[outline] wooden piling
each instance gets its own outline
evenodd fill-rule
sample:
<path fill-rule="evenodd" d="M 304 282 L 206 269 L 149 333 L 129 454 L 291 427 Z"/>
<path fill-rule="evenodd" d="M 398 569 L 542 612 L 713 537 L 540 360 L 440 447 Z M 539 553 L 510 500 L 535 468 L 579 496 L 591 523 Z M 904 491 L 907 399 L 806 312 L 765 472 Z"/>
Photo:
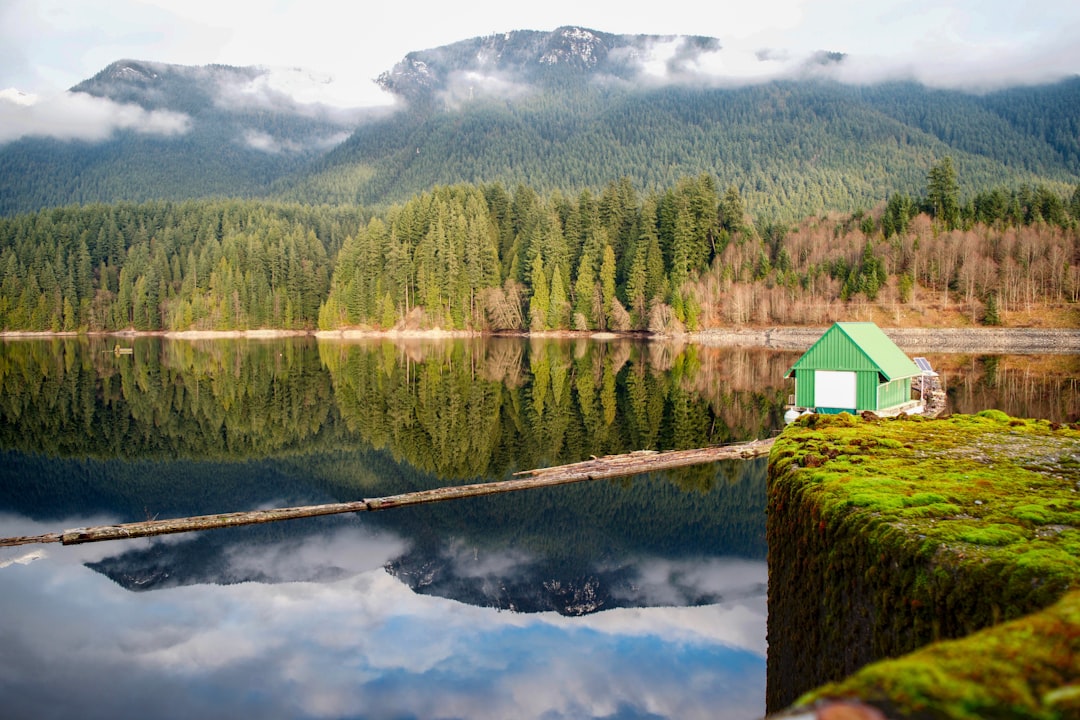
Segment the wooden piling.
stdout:
<path fill-rule="evenodd" d="M 572 464 L 519 472 L 510 480 L 437 488 L 360 501 L 218 514 L 81 528 L 43 535 L 0 538 L 0 547 L 26 544 L 59 542 L 65 545 L 133 538 L 263 523 L 307 517 L 379 510 L 580 482 L 621 477 L 709 463 L 725 459 L 745 459 L 766 455 L 773 445 L 774 438 L 731 445 L 669 452 L 641 451 L 592 459 Z"/>

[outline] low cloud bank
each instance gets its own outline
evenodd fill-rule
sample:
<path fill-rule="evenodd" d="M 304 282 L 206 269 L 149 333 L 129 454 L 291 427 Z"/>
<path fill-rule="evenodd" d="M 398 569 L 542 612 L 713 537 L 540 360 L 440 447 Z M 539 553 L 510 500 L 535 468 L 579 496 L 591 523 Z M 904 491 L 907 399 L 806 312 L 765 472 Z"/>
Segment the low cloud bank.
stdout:
<path fill-rule="evenodd" d="M 699 38 L 680 36 L 660 39 L 640 49 L 620 49 L 616 51 L 639 68 L 635 82 L 651 85 L 681 84 L 714 87 L 734 87 L 787 79 L 825 78 L 848 84 L 864 85 L 898 80 L 918 82 L 930 87 L 965 90 L 978 92 L 1016 86 L 1054 82 L 1080 73 L 1080 50 L 1068 43 L 1051 40 L 1046 47 L 1020 50 L 1014 47 L 948 44 L 930 39 L 907 52 L 886 57 L 862 53 L 831 52 L 827 49 L 810 52 L 793 52 L 781 49 L 738 44 L 703 43 Z"/>
<path fill-rule="evenodd" d="M 396 98 L 369 79 L 350 77 L 344 73 L 333 74 L 300 68 L 259 67 L 254 77 L 224 76 L 218 80 L 214 104 L 225 110 L 261 109 L 319 119 L 344 125 L 351 124 L 381 109 L 385 111 L 396 103 Z"/>
<path fill-rule="evenodd" d="M 0 92 L 0 143 L 7 143 L 25 137 L 49 137 L 61 140 L 75 140 L 95 142 L 106 140 L 119 130 L 130 130 L 141 133 L 168 137 L 185 134 L 191 128 L 191 120 L 186 114 L 161 110 L 149 111 L 134 104 L 122 104 L 83 93 L 67 92 L 44 100 L 9 88 Z"/>

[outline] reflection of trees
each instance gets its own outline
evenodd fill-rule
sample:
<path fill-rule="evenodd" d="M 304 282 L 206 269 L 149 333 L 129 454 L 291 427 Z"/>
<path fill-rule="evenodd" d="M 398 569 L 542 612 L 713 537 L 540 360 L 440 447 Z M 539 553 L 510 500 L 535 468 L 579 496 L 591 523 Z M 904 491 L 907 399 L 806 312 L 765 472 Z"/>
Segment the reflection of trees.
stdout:
<path fill-rule="evenodd" d="M 500 476 L 508 472 L 640 449 L 687 448 L 768 436 L 781 427 L 783 404 L 790 389 L 782 376 L 799 354 L 758 348 L 681 347 L 622 339 L 609 342 L 507 338 L 404 342 L 318 343 L 298 338 L 269 341 L 226 340 L 182 342 L 142 336 L 131 341 L 135 353 L 120 357 L 111 352 L 116 340 L 78 338 L 10 342 L 0 346 L 0 447 L 49 454 L 107 457 L 249 458 L 309 451 L 309 444 L 348 443 L 350 435 L 434 475 L 454 479 Z M 1080 358 L 1073 356 L 942 356 L 930 358 L 945 376 L 953 411 L 969 413 L 995 407 L 1015 415 L 1073 422 L 1080 416 Z"/>
<path fill-rule="evenodd" d="M 497 380 L 486 379 L 479 370 L 474 353 L 463 341 L 412 347 L 407 355 L 390 342 L 344 346 L 324 343 L 319 345 L 320 355 L 333 380 L 337 405 L 349 430 L 377 449 L 389 449 L 396 459 L 406 459 L 417 468 L 429 471 L 439 470 L 456 476 L 473 477 L 486 475 L 501 429 L 500 405 L 506 399 L 504 386 Z M 422 362 L 414 359 L 421 350 Z"/>
<path fill-rule="evenodd" d="M 799 359 L 800 352 L 780 352 L 764 348 L 726 347 L 694 347 L 697 357 L 695 372 L 687 377 L 687 383 L 694 393 L 708 399 L 714 416 L 728 428 L 728 438 L 733 441 L 749 438 L 767 437 L 783 424 L 782 415 L 787 396 L 793 389 L 784 378 L 785 373 Z"/>
<path fill-rule="evenodd" d="M 935 368 L 944 375 L 951 411 L 959 413 L 973 413 L 990 408 L 998 409 L 1017 417 L 1042 418 L 1060 422 L 1074 422 L 1080 419 L 1080 356 L 1073 355 L 1061 356 L 1044 355 L 1036 356 L 1019 356 L 1011 355 L 991 356 L 944 355 L 930 358 Z"/>
<path fill-rule="evenodd" d="M 687 448 L 768 435 L 779 427 L 783 389 L 772 386 L 717 392 L 714 399 L 700 393 L 695 379 L 705 374 L 700 351 L 692 346 L 678 353 L 665 352 L 658 343 L 563 341 L 494 337 L 486 341 L 460 341 L 410 346 L 408 355 L 389 342 L 320 345 L 321 355 L 333 378 L 340 412 L 350 429 L 377 448 L 386 448 L 419 469 L 447 478 L 500 476 L 508 471 L 576 461 L 595 455 L 620 453 L 638 449 Z M 738 362 L 759 363 L 751 356 Z M 756 408 L 758 420 L 748 419 Z"/>
<path fill-rule="evenodd" d="M 112 351 L 115 341 L 64 339 L 7 343 L 0 353 L 0 447 L 44 454 L 105 457 L 232 458 L 261 457 L 298 448 L 325 431 L 333 407 L 330 382 L 318 363 L 313 342 L 261 342 L 225 341 L 186 343 L 146 337 L 133 340 L 133 354 L 117 356 Z"/>

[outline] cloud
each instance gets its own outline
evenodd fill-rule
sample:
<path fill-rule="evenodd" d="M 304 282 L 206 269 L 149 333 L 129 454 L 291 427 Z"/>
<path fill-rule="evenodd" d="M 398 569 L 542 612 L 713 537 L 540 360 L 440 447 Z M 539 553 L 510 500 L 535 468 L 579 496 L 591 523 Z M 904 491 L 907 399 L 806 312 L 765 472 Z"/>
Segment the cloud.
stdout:
<path fill-rule="evenodd" d="M 378 109 L 389 109 L 398 102 L 397 98 L 380 87 L 371 79 L 353 77 L 347 72 L 330 73 L 297 67 L 258 66 L 255 76 L 245 77 L 239 74 L 222 76 L 216 91 L 215 102 L 219 107 L 232 110 L 253 108 L 268 109 L 322 119 L 341 124 L 350 124 Z"/>
<path fill-rule="evenodd" d="M 190 129 L 191 121 L 187 115 L 170 111 L 148 111 L 136 105 L 119 103 L 82 93 L 66 92 L 49 98 L 39 99 L 13 89 L 0 92 L 0 144 L 26 137 L 48 137 L 60 140 L 77 140 L 95 142 L 107 140 L 117 131 L 129 130 L 144 134 L 167 136 L 182 135 Z"/>
<path fill-rule="evenodd" d="M 766 562 L 730 557 L 720 557 L 695 560 L 671 560 L 663 558 L 641 559 L 632 564 L 638 574 L 628 589 L 621 590 L 620 596 L 637 604 L 648 606 L 676 606 L 720 602 L 765 595 L 768 575 Z"/>
<path fill-rule="evenodd" d="M 518 82 L 504 74 L 468 70 L 452 73 L 447 77 L 444 89 L 441 94 L 441 98 L 448 107 L 456 108 L 465 101 L 485 97 L 491 97 L 508 100 L 518 98 L 534 91 L 526 84 Z"/>
<path fill-rule="evenodd" d="M 407 551 L 409 543 L 396 534 L 355 527 L 351 527 L 293 542 L 256 547 L 242 546 L 231 547 L 225 552 L 230 571 L 233 577 L 259 577 L 265 582 L 276 582 L 348 576 L 383 568 L 388 562 Z"/>

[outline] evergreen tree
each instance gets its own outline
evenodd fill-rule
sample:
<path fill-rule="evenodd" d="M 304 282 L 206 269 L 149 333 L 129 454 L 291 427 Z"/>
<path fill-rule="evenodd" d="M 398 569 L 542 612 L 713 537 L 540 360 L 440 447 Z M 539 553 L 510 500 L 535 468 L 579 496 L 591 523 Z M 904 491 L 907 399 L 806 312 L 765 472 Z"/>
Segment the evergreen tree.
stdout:
<path fill-rule="evenodd" d="M 542 256 L 537 252 L 533 257 L 530 272 L 531 299 L 529 304 L 530 322 L 530 329 L 537 331 L 549 329 L 547 314 L 550 307 L 550 293 Z"/>
<path fill-rule="evenodd" d="M 549 326 L 554 329 L 564 329 L 568 327 L 568 318 L 570 306 L 560 268 L 556 265 L 552 274 L 551 288 L 549 301 L 548 322 Z"/>
<path fill-rule="evenodd" d="M 927 176 L 927 206 L 931 215 L 943 223 L 947 229 L 954 229 L 958 226 L 960 218 L 959 185 L 951 156 L 946 156 L 932 167 Z"/>
<path fill-rule="evenodd" d="M 616 264 L 614 250 L 611 245 L 604 245 L 603 260 L 600 272 L 600 284 L 602 300 L 603 314 L 601 320 L 604 330 L 613 326 L 613 305 L 618 302 L 616 295 Z"/>
<path fill-rule="evenodd" d="M 997 292 L 990 292 L 986 299 L 983 320 L 983 324 L 990 326 L 997 326 L 1001 325 L 1001 318 L 999 314 Z"/>
<path fill-rule="evenodd" d="M 732 234 L 740 231 L 744 224 L 746 215 L 745 204 L 739 190 L 734 185 L 730 185 L 725 192 L 719 207 L 719 221 L 721 228 Z"/>
<path fill-rule="evenodd" d="M 638 243 L 634 251 L 626 286 L 626 294 L 631 315 L 632 326 L 639 328 L 644 326 L 648 310 L 646 290 L 646 267 L 645 262 L 646 252 L 644 244 Z"/>
<path fill-rule="evenodd" d="M 582 254 L 579 264 L 574 289 L 574 305 L 575 329 L 584 330 L 596 327 L 596 320 L 593 316 L 593 298 L 595 286 L 595 277 L 590 259 Z"/>

